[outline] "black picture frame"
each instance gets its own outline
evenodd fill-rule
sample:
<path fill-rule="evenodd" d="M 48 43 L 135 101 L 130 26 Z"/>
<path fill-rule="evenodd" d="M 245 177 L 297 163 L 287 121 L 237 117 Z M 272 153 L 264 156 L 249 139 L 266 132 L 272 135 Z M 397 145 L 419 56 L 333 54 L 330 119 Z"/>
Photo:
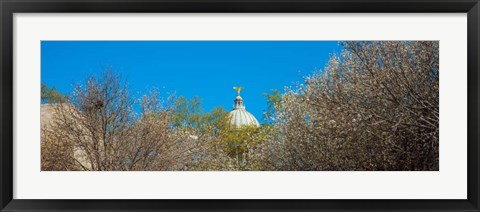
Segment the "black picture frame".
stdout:
<path fill-rule="evenodd" d="M 81 0 L 0 0 L 1 22 L 1 53 L 0 118 L 1 122 L 0 135 L 1 140 L 0 145 L 0 205 L 1 211 L 65 211 L 69 210 L 82 211 L 269 211 L 371 211 L 377 210 L 422 211 L 479 211 L 479 144 L 479 89 L 479 17 L 480 7 L 477 0 L 335 0 L 206 0 Z M 13 130 L 13 112 L 16 108 L 13 104 L 13 13 L 128 13 L 136 12 L 147 13 L 194 13 L 211 12 L 244 13 L 248 12 L 263 13 L 369 13 L 467 13 L 468 23 L 468 156 L 468 196 L 466 200 L 279 200 L 93 200 L 25 200 L 13 199 Z"/>

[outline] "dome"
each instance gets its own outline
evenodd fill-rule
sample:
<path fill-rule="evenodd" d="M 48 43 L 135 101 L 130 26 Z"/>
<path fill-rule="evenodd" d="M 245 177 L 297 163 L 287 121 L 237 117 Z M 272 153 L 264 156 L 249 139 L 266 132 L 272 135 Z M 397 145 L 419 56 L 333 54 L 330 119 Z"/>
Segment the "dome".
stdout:
<path fill-rule="evenodd" d="M 244 109 L 235 109 L 229 113 L 230 120 L 230 124 L 231 124 L 238 128 L 244 125 L 251 125 L 260 126 L 259 123 L 255 117 L 250 113 Z"/>
<path fill-rule="evenodd" d="M 238 128 L 245 125 L 253 125 L 259 127 L 260 125 L 256 118 L 250 113 L 246 110 L 244 105 L 243 104 L 243 99 L 240 95 L 240 91 L 244 88 L 240 87 L 241 88 L 234 87 L 235 90 L 237 90 L 238 94 L 234 101 L 235 104 L 233 109 L 229 114 L 230 124 Z"/>

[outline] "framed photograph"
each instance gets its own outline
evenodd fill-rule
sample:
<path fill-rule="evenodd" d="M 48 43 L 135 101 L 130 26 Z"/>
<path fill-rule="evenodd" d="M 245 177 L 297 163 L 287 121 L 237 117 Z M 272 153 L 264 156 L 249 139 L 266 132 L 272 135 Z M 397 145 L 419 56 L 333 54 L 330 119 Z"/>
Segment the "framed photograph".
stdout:
<path fill-rule="evenodd" d="M 412 211 L 479 211 L 478 119 L 479 63 L 479 6 L 477 0 L 389 1 L 297 1 L 270 0 L 248 1 L 179 1 L 157 0 L 135 2 L 127 0 L 66 1 L 62 0 L 16 1 L 2 0 L 1 4 L 1 126 L 0 211 L 138 211 L 142 210 L 161 211 L 347 211 L 393 210 Z"/>

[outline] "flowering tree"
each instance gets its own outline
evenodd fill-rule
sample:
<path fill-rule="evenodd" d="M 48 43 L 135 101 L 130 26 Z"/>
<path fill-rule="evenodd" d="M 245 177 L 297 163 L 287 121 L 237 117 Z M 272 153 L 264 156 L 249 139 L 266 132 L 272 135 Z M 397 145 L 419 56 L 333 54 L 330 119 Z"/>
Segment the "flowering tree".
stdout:
<path fill-rule="evenodd" d="M 439 69 L 438 42 L 413 41 L 409 42 L 352 42 L 343 42 L 344 51 L 338 56 L 333 56 L 323 72 L 313 74 L 305 79 L 305 83 L 300 85 L 295 89 L 288 89 L 283 96 L 277 116 L 278 120 L 276 125 L 283 136 L 274 146 L 282 157 L 276 157 L 277 169 L 288 170 L 439 170 Z"/>
<path fill-rule="evenodd" d="M 120 80 L 120 76 L 110 71 L 106 71 L 101 76 L 88 78 L 85 85 L 81 84 L 74 88 L 74 92 L 66 101 L 50 105 L 52 116 L 48 122 L 42 128 L 42 166 L 44 170 L 56 170 L 60 169 L 75 170 L 147 170 L 159 168 L 158 163 L 162 161 L 162 167 L 168 166 L 163 153 L 167 152 L 166 137 L 163 128 L 166 117 L 167 111 L 163 109 L 157 99 L 157 95 L 145 96 L 139 103 L 141 111 L 139 118 L 133 111 L 134 100 L 130 97 L 125 83 Z M 58 152 L 53 152 L 54 148 Z"/>
<path fill-rule="evenodd" d="M 136 100 L 128 93 L 127 86 L 116 73 L 109 71 L 100 76 L 88 78 L 85 84 L 77 86 L 71 96 L 64 96 L 42 85 L 42 97 L 54 97 L 47 112 L 51 115 L 45 123 L 42 116 L 42 170 L 303 170 L 439 170 L 439 43 L 428 41 L 377 41 L 361 42 L 342 42 L 343 50 L 340 55 L 333 55 L 324 70 L 304 78 L 304 82 L 282 92 L 273 89 L 270 94 L 264 94 L 270 106 L 265 113 L 265 123 L 261 126 L 246 126 L 239 128 L 230 125 L 228 113 L 222 106 L 209 112 L 203 112 L 201 99 L 170 96 L 165 101 L 156 90 Z"/>

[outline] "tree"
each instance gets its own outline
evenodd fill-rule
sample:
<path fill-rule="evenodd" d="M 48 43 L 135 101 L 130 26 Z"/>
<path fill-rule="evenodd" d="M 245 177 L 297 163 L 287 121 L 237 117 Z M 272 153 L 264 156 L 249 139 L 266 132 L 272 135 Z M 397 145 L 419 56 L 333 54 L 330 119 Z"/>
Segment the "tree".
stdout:
<path fill-rule="evenodd" d="M 162 153 L 167 152 L 164 145 L 166 137 L 165 132 L 161 129 L 162 123 L 166 121 L 166 112 L 160 106 L 156 94 L 143 98 L 141 104 L 142 110 L 140 117 L 136 117 L 133 108 L 134 102 L 128 92 L 126 84 L 122 81 L 120 76 L 109 69 L 97 77 L 89 77 L 84 84 L 77 85 L 68 101 L 53 105 L 54 113 L 51 123 L 44 127 L 44 133 L 42 137 L 42 164 L 57 163 L 69 163 L 62 166 L 69 169 L 88 170 L 146 170 L 158 168 L 156 162 L 165 160 Z M 62 153 L 67 159 L 63 161 L 53 161 L 60 154 L 56 153 L 49 155 L 49 149 L 56 144 L 65 147 Z M 71 161 L 74 161 L 75 166 L 71 167 Z"/>
<path fill-rule="evenodd" d="M 264 112 L 264 121 L 269 124 L 271 124 L 275 123 L 276 119 L 276 112 L 280 107 L 282 95 L 280 91 L 276 89 L 273 89 L 269 92 L 271 93 L 263 93 L 264 98 L 266 99 L 268 104 L 268 108 L 267 111 Z"/>
<path fill-rule="evenodd" d="M 51 87 L 49 87 L 44 83 L 42 83 L 41 86 L 41 100 L 42 104 L 51 103 L 56 103 L 65 102 L 66 100 L 66 96 L 58 92 L 55 86 Z"/>
<path fill-rule="evenodd" d="M 439 71 L 438 42 L 420 41 L 397 42 L 355 42 L 342 42 L 344 50 L 340 56 L 333 56 L 323 73 L 316 73 L 309 77 L 297 89 L 287 90 L 282 99 L 277 126 L 284 137 L 276 146 L 276 151 L 283 155 L 279 169 L 292 170 L 438 170 L 439 164 L 438 138 L 439 134 Z"/>

